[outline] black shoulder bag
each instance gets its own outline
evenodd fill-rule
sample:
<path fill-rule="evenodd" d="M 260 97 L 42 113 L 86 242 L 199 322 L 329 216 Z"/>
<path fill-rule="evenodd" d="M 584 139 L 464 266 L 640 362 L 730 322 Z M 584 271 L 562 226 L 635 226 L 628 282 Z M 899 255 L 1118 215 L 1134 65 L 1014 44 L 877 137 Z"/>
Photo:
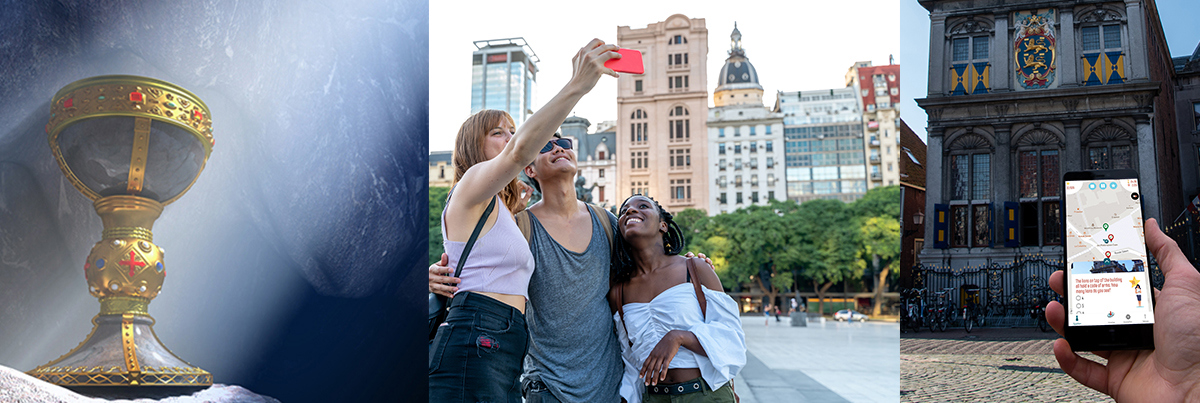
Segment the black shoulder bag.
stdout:
<path fill-rule="evenodd" d="M 451 299 L 432 292 L 429 292 L 429 299 L 428 317 L 429 335 L 429 341 L 435 337 L 438 327 L 446 320 Z M 476 226 L 465 246 L 460 258 L 457 263 L 457 267 L 453 277 L 460 277 L 462 271 L 470 251 L 477 239 L 487 219 L 495 208 L 497 198 L 493 197 Z"/>

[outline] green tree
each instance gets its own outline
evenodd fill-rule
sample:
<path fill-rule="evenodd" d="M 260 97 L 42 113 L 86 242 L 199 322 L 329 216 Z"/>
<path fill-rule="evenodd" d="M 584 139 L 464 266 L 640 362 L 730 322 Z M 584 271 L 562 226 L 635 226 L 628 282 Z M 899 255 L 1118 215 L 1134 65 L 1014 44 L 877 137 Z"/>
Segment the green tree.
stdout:
<path fill-rule="evenodd" d="M 449 191 L 449 187 L 429 187 L 429 236 L 428 257 L 431 265 L 439 261 L 441 256 L 444 251 L 443 244 L 443 239 L 441 233 L 441 214 L 445 206 L 446 201 L 446 197 Z"/>
<path fill-rule="evenodd" d="M 900 206 L 900 197 L 901 193 L 899 185 L 890 185 L 892 186 L 878 187 L 870 190 L 861 198 L 854 202 L 851 206 L 855 216 L 860 217 L 869 217 L 882 216 L 891 217 L 899 220 L 901 215 Z"/>
<path fill-rule="evenodd" d="M 859 247 L 857 220 L 854 220 L 850 210 L 845 203 L 835 200 L 813 200 L 801 204 L 795 213 L 794 224 L 791 228 L 792 244 L 797 246 L 789 252 L 790 257 L 801 263 L 801 275 L 812 282 L 818 297 L 818 311 L 824 314 L 824 300 L 830 287 L 836 283 L 859 278 L 862 270 L 857 263 L 857 254 Z"/>
<path fill-rule="evenodd" d="M 887 290 L 889 276 L 896 277 L 900 273 L 892 266 L 899 255 L 900 233 L 900 190 L 898 185 L 870 189 L 865 196 L 850 205 L 860 228 L 859 235 L 863 245 L 859 251 L 857 263 L 860 269 L 865 269 L 865 277 L 870 278 L 874 292 L 873 315 L 879 315 L 882 302 L 882 296 Z"/>
<path fill-rule="evenodd" d="M 794 259 L 789 259 L 789 234 L 793 232 L 784 216 L 795 209 L 786 202 L 777 202 L 769 206 L 753 206 L 714 217 L 718 227 L 728 242 L 726 259 L 728 263 L 730 276 L 739 284 L 749 283 L 754 284 L 764 291 L 770 300 L 774 302 L 780 291 L 790 289 L 793 283 L 792 269 L 796 263 Z"/>
<path fill-rule="evenodd" d="M 683 234 L 685 245 L 685 253 L 689 251 L 700 253 L 704 253 L 711 256 L 710 252 L 700 249 L 695 248 L 702 232 L 706 230 L 709 220 L 709 216 L 702 210 L 690 208 L 682 211 L 674 215 L 674 220 L 679 226 Z"/>
<path fill-rule="evenodd" d="M 877 217 L 869 217 L 861 224 L 859 234 L 862 241 L 863 247 L 859 252 L 858 258 L 862 266 L 870 264 L 873 270 L 878 272 L 874 274 L 875 292 L 873 308 L 873 315 L 880 315 L 883 293 L 886 289 L 888 276 L 897 262 L 900 251 L 901 230 L 899 220 L 888 217 Z M 865 261 L 870 258 L 870 262 Z"/>

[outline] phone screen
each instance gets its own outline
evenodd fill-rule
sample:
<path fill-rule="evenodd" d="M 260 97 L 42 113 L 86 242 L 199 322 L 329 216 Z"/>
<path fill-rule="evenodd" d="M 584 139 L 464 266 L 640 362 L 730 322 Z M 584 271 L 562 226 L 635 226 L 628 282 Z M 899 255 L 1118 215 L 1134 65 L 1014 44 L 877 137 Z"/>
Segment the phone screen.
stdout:
<path fill-rule="evenodd" d="M 1148 272 L 1142 213 L 1137 179 L 1124 178 L 1097 180 L 1073 180 L 1065 182 L 1065 240 L 1068 272 L 1065 304 L 1069 307 L 1067 322 L 1068 326 L 1094 326 L 1154 323 L 1152 295 Z"/>

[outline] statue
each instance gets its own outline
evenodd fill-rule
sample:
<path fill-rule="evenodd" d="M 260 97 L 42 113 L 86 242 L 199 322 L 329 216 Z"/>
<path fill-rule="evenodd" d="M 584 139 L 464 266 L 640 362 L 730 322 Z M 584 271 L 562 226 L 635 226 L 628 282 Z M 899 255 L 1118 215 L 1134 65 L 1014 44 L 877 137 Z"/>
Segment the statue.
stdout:
<path fill-rule="evenodd" d="M 592 183 L 592 186 L 584 188 L 586 181 L 582 175 L 578 175 L 575 183 L 576 191 L 578 200 L 583 201 L 588 203 L 592 203 L 592 191 L 596 185 Z"/>

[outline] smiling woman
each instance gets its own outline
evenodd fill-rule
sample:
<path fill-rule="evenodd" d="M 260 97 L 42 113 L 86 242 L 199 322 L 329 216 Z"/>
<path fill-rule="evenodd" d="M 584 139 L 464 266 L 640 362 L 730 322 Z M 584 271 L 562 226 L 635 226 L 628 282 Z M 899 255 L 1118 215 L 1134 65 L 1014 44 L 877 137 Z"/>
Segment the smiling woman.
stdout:
<path fill-rule="evenodd" d="M 700 259 L 677 256 L 684 247 L 683 235 L 673 216 L 652 199 L 642 195 L 633 195 L 622 204 L 618 221 L 618 247 L 613 259 L 613 284 L 608 296 L 622 350 L 625 372 L 621 386 L 621 396 L 629 403 L 671 401 L 673 396 L 688 394 L 705 402 L 734 402 L 733 379 L 746 362 L 746 345 L 736 302 L 725 293 L 713 268 Z"/>

